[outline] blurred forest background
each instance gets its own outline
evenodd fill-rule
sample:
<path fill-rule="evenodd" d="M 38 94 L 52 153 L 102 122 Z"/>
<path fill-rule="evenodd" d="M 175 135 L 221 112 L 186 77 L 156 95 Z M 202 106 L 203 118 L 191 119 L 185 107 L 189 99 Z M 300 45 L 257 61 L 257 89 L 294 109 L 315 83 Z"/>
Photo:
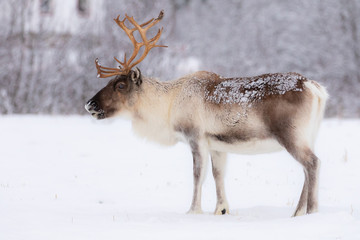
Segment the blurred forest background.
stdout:
<path fill-rule="evenodd" d="M 153 49 L 146 59 L 139 66 L 143 74 L 167 81 L 198 70 L 212 71 L 227 77 L 236 76 L 251 76 L 271 72 L 298 72 L 325 85 L 330 93 L 326 116 L 331 117 L 360 117 L 360 0 L 228 0 L 224 1 L 214 0 L 133 0 L 0 0 L 0 113 L 5 114 L 31 113 L 54 114 L 85 114 L 84 103 L 107 83 L 108 79 L 97 79 L 94 59 L 98 57 L 104 66 L 116 66 L 113 57 L 121 58 L 125 52 L 131 54 L 132 46 L 129 40 L 112 19 L 120 13 L 122 18 L 126 13 L 141 22 L 157 16 L 161 9 L 165 9 L 165 17 L 148 36 L 154 36 L 158 27 L 165 27 L 159 43 L 169 47 Z"/>

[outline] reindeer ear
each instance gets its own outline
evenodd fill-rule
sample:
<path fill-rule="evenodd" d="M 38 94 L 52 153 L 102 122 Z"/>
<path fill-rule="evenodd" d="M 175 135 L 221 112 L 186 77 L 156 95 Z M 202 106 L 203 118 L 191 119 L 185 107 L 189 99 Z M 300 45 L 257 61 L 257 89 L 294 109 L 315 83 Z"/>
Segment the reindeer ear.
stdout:
<path fill-rule="evenodd" d="M 133 82 L 138 86 L 140 86 L 142 83 L 142 78 L 140 69 L 136 67 L 134 70 L 131 70 L 130 77 Z"/>

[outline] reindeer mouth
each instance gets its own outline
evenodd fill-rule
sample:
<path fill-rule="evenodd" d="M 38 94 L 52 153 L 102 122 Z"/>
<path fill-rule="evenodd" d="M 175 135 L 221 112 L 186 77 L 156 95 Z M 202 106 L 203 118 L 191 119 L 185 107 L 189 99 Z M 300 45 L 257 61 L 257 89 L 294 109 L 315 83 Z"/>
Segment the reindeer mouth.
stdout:
<path fill-rule="evenodd" d="M 92 116 L 99 120 L 105 119 L 106 117 L 105 113 L 102 109 L 101 112 L 95 113 L 91 113 Z"/>
<path fill-rule="evenodd" d="M 93 117 L 99 120 L 104 119 L 106 118 L 106 114 L 104 110 L 99 108 L 99 106 L 95 101 L 91 101 L 91 99 L 85 106 L 86 111 L 90 113 Z"/>

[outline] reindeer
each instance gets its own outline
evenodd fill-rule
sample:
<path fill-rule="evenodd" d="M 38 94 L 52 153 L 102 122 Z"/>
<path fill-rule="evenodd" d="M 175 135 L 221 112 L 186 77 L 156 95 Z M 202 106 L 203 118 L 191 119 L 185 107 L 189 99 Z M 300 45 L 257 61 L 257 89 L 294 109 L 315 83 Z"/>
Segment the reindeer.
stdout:
<path fill-rule="evenodd" d="M 140 69 L 134 67 L 143 60 L 152 48 L 165 46 L 156 44 L 162 34 L 162 28 L 149 40 L 145 33 L 163 18 L 163 10 L 158 17 L 139 25 L 133 18 L 126 15 L 124 20 L 114 19 L 120 28 L 124 30 L 134 46 L 134 50 L 128 61 L 125 54 L 123 62 L 113 58 L 121 65 L 117 68 L 102 67 L 97 58 L 95 62 L 99 78 L 115 77 L 87 103 L 84 108 L 98 120 L 120 115 L 130 118 L 135 134 L 164 145 L 173 145 L 180 141 L 187 143 L 191 148 L 193 159 L 193 167 L 194 185 L 192 202 L 189 213 L 201 213 L 201 190 L 209 155 L 211 156 L 212 171 L 216 186 L 217 201 L 215 214 L 230 213 L 224 189 L 224 178 L 227 153 L 255 154 L 286 150 L 303 166 L 305 177 L 304 184 L 294 216 L 318 212 L 318 181 L 320 161 L 314 153 L 314 143 L 324 111 L 327 95 L 326 89 L 318 83 L 297 73 L 278 73 L 249 77 L 226 78 L 211 72 L 202 71 L 187 75 L 176 80 L 164 82 L 142 75 Z M 138 42 L 133 35 L 137 30 L 140 34 L 142 42 Z M 144 47 L 142 55 L 134 62 L 141 47 Z M 125 26 L 126 19 L 132 24 L 132 29 Z"/>

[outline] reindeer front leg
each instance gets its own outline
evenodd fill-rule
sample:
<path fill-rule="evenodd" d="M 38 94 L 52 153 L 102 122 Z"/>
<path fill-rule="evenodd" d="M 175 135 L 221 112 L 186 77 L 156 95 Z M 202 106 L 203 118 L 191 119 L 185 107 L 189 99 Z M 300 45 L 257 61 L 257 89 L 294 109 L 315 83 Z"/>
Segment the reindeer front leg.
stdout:
<path fill-rule="evenodd" d="M 209 153 L 206 144 L 202 143 L 201 141 L 195 140 L 191 140 L 190 143 L 191 148 L 193 157 L 193 165 L 194 185 L 194 189 L 192 203 L 190 209 L 187 213 L 193 214 L 202 213 L 201 204 L 201 200 L 202 186 L 204 178 L 205 178 L 208 160 Z"/>
<path fill-rule="evenodd" d="M 215 215 L 222 215 L 228 213 L 229 213 L 229 209 L 227 200 L 225 195 L 224 180 L 225 169 L 227 154 L 223 152 L 211 151 L 212 171 L 216 186 L 217 202 L 215 211 Z"/>

